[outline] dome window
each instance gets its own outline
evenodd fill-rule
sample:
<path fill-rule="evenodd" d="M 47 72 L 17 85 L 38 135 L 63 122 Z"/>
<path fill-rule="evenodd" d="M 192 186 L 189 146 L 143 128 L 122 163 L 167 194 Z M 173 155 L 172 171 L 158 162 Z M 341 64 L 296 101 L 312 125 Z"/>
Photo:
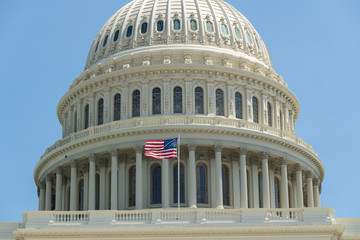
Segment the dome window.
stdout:
<path fill-rule="evenodd" d="M 149 23 L 146 22 L 142 23 L 141 28 L 141 34 L 145 34 L 147 31 L 148 24 Z"/>
<path fill-rule="evenodd" d="M 118 40 L 119 36 L 120 30 L 117 30 L 114 35 L 113 42 L 114 40 L 114 42 Z"/>
<path fill-rule="evenodd" d="M 255 38 L 255 42 L 258 49 L 260 49 L 259 44 L 257 38 Z"/>
<path fill-rule="evenodd" d="M 248 31 L 246 31 L 247 42 L 250 44 L 253 44 L 251 37 Z"/>
<path fill-rule="evenodd" d="M 98 41 L 95 48 L 95 53 L 96 53 L 99 45 L 99 41 Z"/>
<path fill-rule="evenodd" d="M 221 26 L 221 30 L 223 35 L 229 35 L 229 33 L 228 28 L 226 24 L 222 23 Z"/>
<path fill-rule="evenodd" d="M 238 40 L 242 39 L 241 38 L 241 33 L 239 28 L 237 27 L 235 27 L 235 35 Z"/>
<path fill-rule="evenodd" d="M 128 27 L 126 32 L 126 36 L 127 38 L 131 37 L 133 29 L 133 26 L 132 25 Z"/>
<path fill-rule="evenodd" d="M 181 29 L 180 20 L 179 19 L 175 19 L 173 23 L 174 23 L 174 30 L 176 30 L 176 31 Z"/>
<path fill-rule="evenodd" d="M 163 20 L 159 20 L 157 23 L 157 30 L 158 32 L 162 32 L 164 28 L 164 21 Z"/>
<path fill-rule="evenodd" d="M 214 32 L 214 30 L 213 23 L 210 21 L 206 21 L 206 28 L 207 32 L 211 32 L 210 33 Z"/>
<path fill-rule="evenodd" d="M 107 43 L 108 39 L 108 35 L 107 35 L 104 40 L 103 45 L 103 47 L 105 47 Z"/>
<path fill-rule="evenodd" d="M 197 31 L 198 29 L 197 25 L 197 21 L 193 19 L 194 20 L 190 20 L 190 29 L 193 31 Z"/>

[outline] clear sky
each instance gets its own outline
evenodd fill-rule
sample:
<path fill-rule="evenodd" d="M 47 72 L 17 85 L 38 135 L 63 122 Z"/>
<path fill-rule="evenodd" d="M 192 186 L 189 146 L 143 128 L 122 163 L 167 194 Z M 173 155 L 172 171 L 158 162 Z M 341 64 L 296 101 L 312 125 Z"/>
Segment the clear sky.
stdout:
<path fill-rule="evenodd" d="M 307 0 L 299 1 L 279 0 L 275 1 L 265 0 L 250 1 L 240 0 L 227 0 L 247 17 L 265 41 L 274 61 L 277 73 L 282 75 L 289 86 L 299 99 L 301 106 L 300 116 L 296 125 L 297 135 L 312 145 L 325 165 L 326 174 L 322 187 L 322 205 L 336 209 L 336 217 L 360 217 L 360 145 L 360 100 L 359 96 L 360 80 L 359 76 L 360 64 L 360 0 Z M 58 1 L 38 0 L 18 0 L 0 2 L 0 90 L 0 124 L 1 128 L 0 151 L 0 222 L 22 222 L 22 212 L 37 210 L 38 202 L 33 176 L 33 169 L 46 148 L 61 138 L 61 129 L 56 114 L 57 103 L 75 78 L 83 71 L 88 51 L 93 40 L 105 22 L 110 17 L 129 0 L 67 0 Z"/>

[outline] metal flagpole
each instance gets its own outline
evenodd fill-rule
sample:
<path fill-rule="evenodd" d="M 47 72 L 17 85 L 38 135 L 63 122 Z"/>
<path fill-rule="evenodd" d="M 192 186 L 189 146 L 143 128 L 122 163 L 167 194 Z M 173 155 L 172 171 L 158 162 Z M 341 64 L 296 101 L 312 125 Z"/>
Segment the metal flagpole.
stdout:
<path fill-rule="evenodd" d="M 177 154 L 178 160 L 178 210 L 180 210 L 180 134 L 178 134 L 178 156 Z"/>

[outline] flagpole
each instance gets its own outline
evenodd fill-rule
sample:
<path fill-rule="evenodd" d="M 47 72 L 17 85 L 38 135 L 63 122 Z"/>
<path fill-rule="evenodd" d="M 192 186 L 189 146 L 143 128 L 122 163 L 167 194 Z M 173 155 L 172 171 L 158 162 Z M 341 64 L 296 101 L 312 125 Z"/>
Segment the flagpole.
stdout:
<path fill-rule="evenodd" d="M 180 134 L 178 134 L 178 210 L 180 210 Z"/>

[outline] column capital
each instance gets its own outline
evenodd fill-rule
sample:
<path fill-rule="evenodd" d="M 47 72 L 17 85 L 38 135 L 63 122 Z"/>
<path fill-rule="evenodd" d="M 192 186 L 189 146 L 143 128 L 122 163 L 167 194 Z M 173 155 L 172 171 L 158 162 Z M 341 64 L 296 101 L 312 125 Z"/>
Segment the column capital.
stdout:
<path fill-rule="evenodd" d="M 305 175 L 306 173 L 306 178 L 312 178 L 312 173 L 309 169 L 309 171 L 306 171 Z"/>
<path fill-rule="evenodd" d="M 240 156 L 239 153 L 235 152 L 232 152 L 231 155 L 231 159 L 234 161 L 239 161 L 240 160 Z"/>
<path fill-rule="evenodd" d="M 187 145 L 188 151 L 195 151 L 197 146 L 196 144 L 189 144 Z"/>
<path fill-rule="evenodd" d="M 144 146 L 134 146 L 134 149 L 137 154 L 141 154 L 143 152 Z"/>
<path fill-rule="evenodd" d="M 56 174 L 59 175 L 63 174 L 62 173 L 62 168 L 60 167 L 59 166 L 56 170 Z"/>
<path fill-rule="evenodd" d="M 221 145 L 214 145 L 215 152 L 221 152 L 223 148 L 223 146 Z"/>
<path fill-rule="evenodd" d="M 99 162 L 99 167 L 102 168 L 100 167 L 105 167 L 107 162 L 107 160 L 105 159 L 101 159 Z"/>
<path fill-rule="evenodd" d="M 257 156 L 251 156 L 250 158 L 252 166 L 253 165 L 259 165 L 259 157 Z"/>
<path fill-rule="evenodd" d="M 74 160 L 73 159 L 70 163 L 71 168 L 77 167 L 77 162 Z"/>
<path fill-rule="evenodd" d="M 50 173 L 49 175 L 46 176 L 46 182 L 51 181 L 52 181 L 52 177 Z"/>
<path fill-rule="evenodd" d="M 118 155 L 118 150 L 116 149 L 112 149 L 110 152 L 111 157 L 114 158 L 112 157 L 117 157 Z"/>
<path fill-rule="evenodd" d="M 122 161 L 126 161 L 127 159 L 127 154 L 125 153 L 120 153 L 119 160 Z"/>
<path fill-rule="evenodd" d="M 248 151 L 247 148 L 241 147 L 240 146 L 239 151 L 240 155 L 246 155 L 247 151 Z"/>
<path fill-rule="evenodd" d="M 282 157 L 280 159 L 280 163 L 283 167 L 283 165 L 287 166 L 288 160 L 286 158 Z"/>
<path fill-rule="evenodd" d="M 313 185 L 315 186 L 319 186 L 320 184 L 320 179 L 318 178 L 314 178 L 313 181 Z"/>
<path fill-rule="evenodd" d="M 96 159 L 94 154 L 90 154 L 92 155 L 89 155 L 88 159 L 89 157 L 89 161 L 95 161 L 95 159 Z"/>
<path fill-rule="evenodd" d="M 45 190 L 46 186 L 47 185 L 43 182 L 40 182 L 39 185 L 40 190 Z"/>
<path fill-rule="evenodd" d="M 268 161 L 270 154 L 266 152 L 261 152 L 261 154 L 262 160 L 263 160 L 267 159 Z"/>
<path fill-rule="evenodd" d="M 302 171 L 302 166 L 301 165 L 297 163 L 296 165 L 295 163 L 295 170 L 298 171 Z"/>

